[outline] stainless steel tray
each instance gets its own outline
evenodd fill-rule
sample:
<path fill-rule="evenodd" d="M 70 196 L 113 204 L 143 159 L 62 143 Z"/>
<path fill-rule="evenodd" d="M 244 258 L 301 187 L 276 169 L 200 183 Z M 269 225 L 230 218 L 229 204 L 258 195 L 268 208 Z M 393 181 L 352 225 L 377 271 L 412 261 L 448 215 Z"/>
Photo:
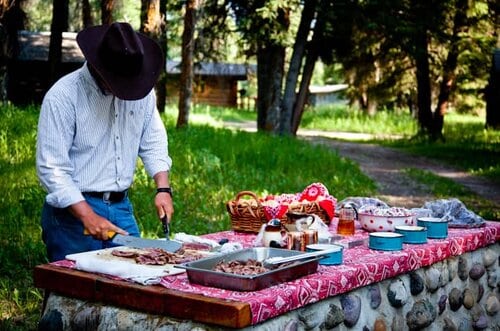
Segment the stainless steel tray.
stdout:
<path fill-rule="evenodd" d="M 257 248 L 250 248 L 212 257 L 206 258 L 176 266 L 177 267 L 186 269 L 189 281 L 201 285 L 226 289 L 240 291 L 253 291 L 257 290 L 288 281 L 316 272 L 318 267 L 318 261 L 321 257 L 307 259 L 259 274 L 255 275 L 240 275 L 215 271 L 213 269 L 215 265 L 221 261 L 229 262 L 234 260 L 243 261 L 254 259 L 258 261 L 262 261 L 271 257 L 285 257 L 303 254 L 305 252 L 274 248 L 259 247 Z"/>

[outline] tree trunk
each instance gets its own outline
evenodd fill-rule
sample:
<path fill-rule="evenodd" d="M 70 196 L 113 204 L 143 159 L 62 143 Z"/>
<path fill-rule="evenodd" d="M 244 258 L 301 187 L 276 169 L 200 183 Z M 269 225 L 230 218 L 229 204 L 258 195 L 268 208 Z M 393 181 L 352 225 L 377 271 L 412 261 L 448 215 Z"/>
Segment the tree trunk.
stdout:
<path fill-rule="evenodd" d="M 422 27 L 420 27 L 415 38 L 416 50 L 414 55 L 416 63 L 417 94 L 418 120 L 421 132 L 428 135 L 432 129 L 431 91 L 429 62 L 428 45 L 426 30 Z"/>
<path fill-rule="evenodd" d="M 500 48 L 497 48 L 492 56 L 492 61 L 489 80 L 486 89 L 486 127 L 493 129 L 500 129 Z"/>
<path fill-rule="evenodd" d="M 317 48 L 312 48 L 308 53 L 304 67 L 299 91 L 296 102 L 294 107 L 292 123 L 292 132 L 294 136 L 297 133 L 305 107 L 309 90 L 309 88 L 314 69 L 315 64 L 318 58 L 319 53 Z"/>
<path fill-rule="evenodd" d="M 141 0 L 141 26 L 140 30 L 145 34 L 151 37 L 156 39 L 160 35 L 161 29 L 160 0 Z"/>
<path fill-rule="evenodd" d="M 456 10 L 454 19 L 453 32 L 447 57 L 443 69 L 443 75 L 440 87 L 437 105 L 434 115 L 431 136 L 433 140 L 439 139 L 443 139 L 442 131 L 444 123 L 444 117 L 448 107 L 451 91 L 456 79 L 456 75 L 455 71 L 457 66 L 458 61 L 459 49 L 458 45 L 460 40 L 459 33 L 463 32 L 467 24 L 467 20 L 466 13 L 468 9 L 468 5 L 467 0 L 458 0 L 456 4 Z"/>
<path fill-rule="evenodd" d="M 305 106 L 309 92 L 309 88 L 313 73 L 316 61 L 317 61 L 324 42 L 324 33 L 326 16 L 321 13 L 318 13 L 311 42 L 307 46 L 307 52 L 298 95 L 293 108 L 291 133 L 294 135 L 297 133 L 305 107 Z"/>
<path fill-rule="evenodd" d="M 157 97 L 157 107 L 160 113 L 165 112 L 166 105 L 167 89 L 167 78 L 165 65 L 160 75 L 158 81 L 155 86 Z M 167 57 L 167 29 L 166 14 L 167 0 L 160 0 L 160 33 L 158 39 L 158 41 L 163 52 L 164 59 L 168 58 Z"/>
<path fill-rule="evenodd" d="M 49 63 L 49 88 L 60 76 L 60 65 L 62 61 L 62 33 L 68 30 L 69 6 L 69 0 L 53 0 L 53 13 L 51 27 L 51 35 L 50 40 L 48 61 Z"/>
<path fill-rule="evenodd" d="M 269 45 L 258 50 L 257 55 L 257 81 L 258 85 L 257 114 L 257 127 L 259 131 L 278 133 L 281 95 L 281 91 L 284 69 L 285 47 L 277 45 Z"/>
<path fill-rule="evenodd" d="M 101 0 L 101 23 L 104 24 L 110 24 L 114 22 L 113 12 L 115 1 L 116 0 Z"/>
<path fill-rule="evenodd" d="M 287 74 L 281 108 L 280 123 L 280 134 L 293 134 L 292 126 L 293 118 L 293 109 L 296 97 L 296 89 L 302 63 L 312 20 L 316 11 L 317 0 L 310 0 L 305 2 L 298 30 L 296 36 L 291 59 Z"/>
<path fill-rule="evenodd" d="M 179 111 L 176 127 L 179 128 L 188 126 L 192 95 L 193 85 L 193 64 L 194 42 L 194 34 L 196 22 L 197 0 L 186 0 L 186 9 L 184 19 L 184 28 L 182 36 L 182 51 L 181 70 L 179 96 L 179 101 L 178 105 Z"/>
<path fill-rule="evenodd" d="M 141 3 L 141 26 L 140 31 L 145 34 L 156 40 L 162 49 L 163 54 L 166 54 L 166 30 L 165 17 L 164 13 L 166 12 L 166 0 L 142 0 Z M 165 112 L 166 86 L 166 77 L 164 67 L 155 86 L 155 90 L 157 98 L 157 108 L 159 112 Z"/>
<path fill-rule="evenodd" d="M 82 17 L 83 27 L 85 28 L 90 27 L 94 25 L 94 21 L 93 19 L 91 6 L 89 0 L 82 0 Z"/>
<path fill-rule="evenodd" d="M 495 24 L 496 28 L 495 33 L 497 38 L 496 47 L 492 56 L 492 59 L 488 84 L 486 88 L 486 123 L 485 125 L 487 128 L 500 129 L 500 11 L 500 6 L 497 4 L 492 6 L 491 10 L 494 14 L 496 19 Z"/>
<path fill-rule="evenodd" d="M 6 0 L 0 0 L 0 101 L 5 102 L 8 98 L 8 93 L 7 89 L 8 85 L 8 67 L 10 62 L 18 56 L 19 52 L 19 48 L 18 31 L 25 28 L 26 15 L 22 8 L 24 1 Z"/>

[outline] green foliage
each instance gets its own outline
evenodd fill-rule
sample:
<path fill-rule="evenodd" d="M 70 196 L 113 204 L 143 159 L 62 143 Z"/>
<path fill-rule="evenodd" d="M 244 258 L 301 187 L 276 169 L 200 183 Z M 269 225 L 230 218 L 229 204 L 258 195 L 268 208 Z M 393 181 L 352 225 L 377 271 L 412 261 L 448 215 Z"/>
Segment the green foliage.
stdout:
<path fill-rule="evenodd" d="M 0 228 L 0 312 L 1 319 L 0 329 L 24 329 L 19 323 L 24 320 L 29 324 L 37 321 L 35 317 L 40 311 L 41 294 L 33 287 L 31 278 L 33 266 L 47 261 L 44 255 L 44 247 L 40 239 L 40 229 L 39 222 L 41 207 L 45 194 L 38 184 L 34 169 L 34 150 L 36 135 L 36 126 L 38 111 L 37 107 L 30 107 L 23 110 L 12 107 L 3 107 L 0 111 L 2 118 L 0 122 L 0 182 L 2 193 L 0 197 L 0 213 L 1 217 Z M 35 324 L 31 324 L 27 329 L 32 329 Z"/>
<path fill-rule="evenodd" d="M 27 14 L 28 20 L 26 29 L 29 31 L 50 31 L 52 16 L 52 1 L 42 0 L 26 0 L 23 9 Z M 125 21 L 130 23 L 135 29 L 139 29 L 140 23 L 140 1 L 132 0 L 114 0 L 114 10 L 113 14 L 116 21 Z M 69 1 L 69 19 L 68 21 L 69 31 L 78 31 L 82 29 L 81 8 L 81 1 Z M 90 4 L 92 8 L 92 14 L 95 25 L 100 24 L 101 21 L 100 0 L 90 0 Z"/>
<path fill-rule="evenodd" d="M 261 195 L 288 192 L 299 192 L 312 182 L 323 182 L 335 197 L 340 198 L 355 194 L 367 194 L 374 191 L 373 183 L 364 177 L 352 162 L 340 158 L 334 153 L 322 146 L 312 146 L 305 142 L 290 138 L 279 138 L 267 135 L 233 131 L 206 126 L 191 125 L 188 129 L 179 130 L 169 129 L 170 149 L 174 165 L 171 176 L 171 182 L 175 192 L 175 215 L 172 225 L 173 231 L 199 234 L 224 230 L 230 228 L 229 219 L 225 210 L 225 203 L 233 199 L 239 191 L 249 190 Z M 144 229 L 146 224 L 153 225 L 157 235 L 162 234 L 151 206 L 151 195 L 154 190 L 152 181 L 138 188 L 137 184 L 144 182 L 144 175 L 139 171 L 141 180 L 135 182 L 132 192 L 132 199 L 143 197 L 142 203 L 134 204 Z"/>
<path fill-rule="evenodd" d="M 301 123 L 301 128 L 308 129 L 314 129 L 328 131 L 371 133 L 412 136 L 417 132 L 417 124 L 409 113 L 395 113 L 391 111 L 378 111 L 375 115 L 371 116 L 361 111 L 350 108 L 344 105 L 332 105 L 330 106 L 323 106 L 315 108 L 309 108 L 304 113 Z"/>

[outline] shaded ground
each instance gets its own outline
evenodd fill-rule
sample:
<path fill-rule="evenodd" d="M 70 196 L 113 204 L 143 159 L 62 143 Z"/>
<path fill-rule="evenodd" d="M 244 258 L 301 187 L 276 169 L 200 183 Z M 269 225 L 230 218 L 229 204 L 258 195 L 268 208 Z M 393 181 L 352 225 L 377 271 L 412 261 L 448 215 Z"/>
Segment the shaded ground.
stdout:
<path fill-rule="evenodd" d="M 435 198 L 425 185 L 420 184 L 405 174 L 403 170 L 409 168 L 414 168 L 431 172 L 441 177 L 449 178 L 485 199 L 492 201 L 496 206 L 500 206 L 500 187 L 494 183 L 480 177 L 473 176 L 463 171 L 446 166 L 424 157 L 410 155 L 398 150 L 371 144 L 348 142 L 319 137 L 307 137 L 308 140 L 329 146 L 338 151 L 339 155 L 346 157 L 358 163 L 363 172 L 377 183 L 379 198 L 393 205 L 412 207 L 422 206 L 424 202 Z"/>
<path fill-rule="evenodd" d="M 399 150 L 372 144 L 347 141 L 339 139 L 360 140 L 367 140 L 373 137 L 367 134 L 345 133 L 299 130 L 298 137 L 305 139 L 314 143 L 326 145 L 337 151 L 340 156 L 348 158 L 359 164 L 361 170 L 376 183 L 378 190 L 378 197 L 393 206 L 418 207 L 422 206 L 424 202 L 436 199 L 425 185 L 420 184 L 405 174 L 404 169 L 413 168 L 428 171 L 442 177 L 448 178 L 465 187 L 483 198 L 491 201 L 496 206 L 500 206 L 500 186 L 481 177 L 471 175 L 465 172 L 424 157 L 409 155 Z M 241 123 L 231 123 L 227 122 L 226 126 L 249 131 L 256 131 L 255 122 Z"/>

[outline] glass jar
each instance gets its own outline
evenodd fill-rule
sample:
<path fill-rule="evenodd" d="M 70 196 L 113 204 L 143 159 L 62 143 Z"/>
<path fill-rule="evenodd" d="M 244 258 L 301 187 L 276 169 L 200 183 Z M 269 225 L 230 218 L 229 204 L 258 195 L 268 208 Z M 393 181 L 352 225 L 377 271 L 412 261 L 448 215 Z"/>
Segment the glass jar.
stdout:
<path fill-rule="evenodd" d="M 337 233 L 340 235 L 353 235 L 355 232 L 355 225 L 356 213 L 355 209 L 351 206 L 347 205 L 348 206 L 343 206 L 339 211 L 339 219 L 337 229 Z"/>

